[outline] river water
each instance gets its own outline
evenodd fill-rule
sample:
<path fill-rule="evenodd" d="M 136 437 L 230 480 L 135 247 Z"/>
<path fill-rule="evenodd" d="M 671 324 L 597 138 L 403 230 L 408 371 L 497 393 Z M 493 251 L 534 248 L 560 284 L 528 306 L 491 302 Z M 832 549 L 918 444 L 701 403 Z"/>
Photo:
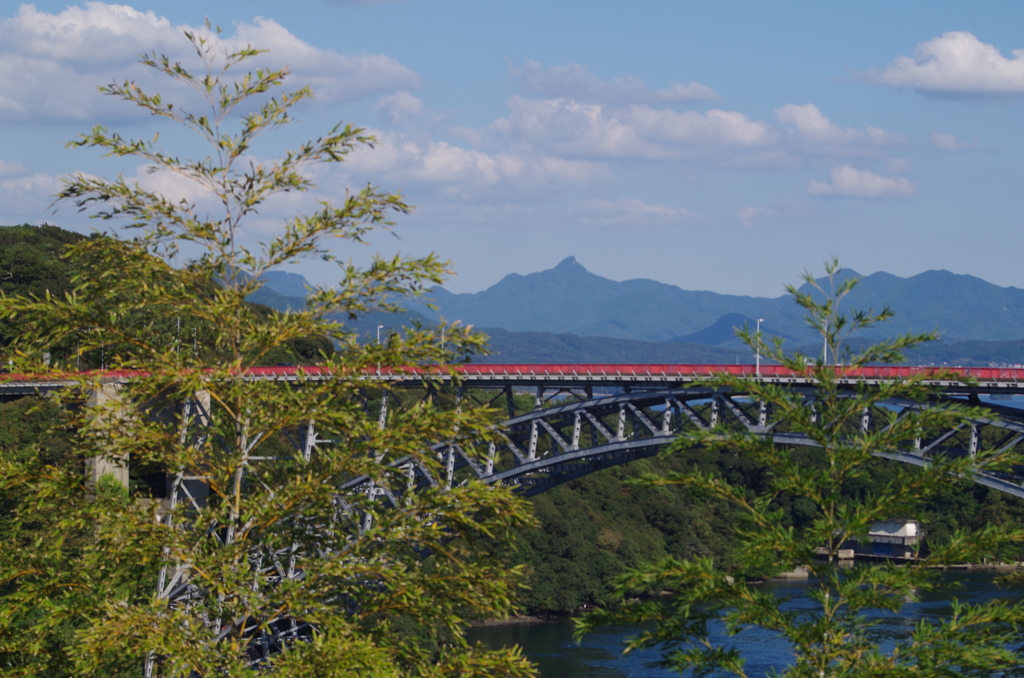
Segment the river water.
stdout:
<path fill-rule="evenodd" d="M 659 657 L 656 651 L 637 652 L 621 656 L 624 639 L 636 631 L 627 627 L 603 627 L 585 637 L 580 645 L 573 640 L 573 623 L 567 617 L 551 622 L 475 628 L 471 630 L 470 640 L 494 649 L 517 644 L 523 648 L 524 654 L 539 666 L 541 678 L 661 678 L 680 674 L 647 666 Z M 978 603 L 997 598 L 1015 601 L 1023 597 L 1020 592 L 1003 590 L 994 584 L 995 574 L 988 571 L 948 571 L 942 575 L 941 588 L 921 595 L 919 601 L 907 604 L 900 616 L 878 613 L 877 637 L 885 650 L 898 641 L 909 637 L 918 619 L 949 616 L 950 602 L 954 596 L 962 602 Z M 732 639 L 747 661 L 746 669 L 749 676 L 767 676 L 773 667 L 781 672 L 792 661 L 788 645 L 779 635 L 758 629 L 743 630 Z M 815 605 L 806 595 L 807 581 L 790 581 L 764 584 L 778 595 L 791 597 L 787 610 L 811 609 Z M 712 640 L 725 640 L 723 633 Z"/>

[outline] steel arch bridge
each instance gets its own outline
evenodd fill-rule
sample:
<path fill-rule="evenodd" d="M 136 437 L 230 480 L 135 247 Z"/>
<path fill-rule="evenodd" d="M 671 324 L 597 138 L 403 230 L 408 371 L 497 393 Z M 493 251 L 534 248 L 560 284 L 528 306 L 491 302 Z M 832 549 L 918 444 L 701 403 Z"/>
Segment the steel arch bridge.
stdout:
<path fill-rule="evenodd" d="M 810 404 L 816 390 L 812 380 L 777 366 L 762 366 L 758 375 L 753 366 L 703 365 L 468 365 L 458 369 L 459 391 L 479 404 L 499 405 L 507 410 L 500 444 L 490 443 L 485 454 L 475 454 L 458 444 L 440 441 L 430 448 L 445 463 L 446 477 L 437 478 L 409 460 L 403 460 L 415 485 L 448 485 L 469 479 L 514 486 L 527 497 L 590 473 L 652 455 L 684 433 L 730 423 L 787 445 L 814 445 L 805 435 L 787 432 L 765 403 L 753 402 L 746 394 L 709 386 L 710 376 L 723 373 L 750 376 L 805 393 Z M 860 424 L 867 430 L 895 412 L 899 417 L 916 408 L 959 402 L 985 408 L 992 416 L 942 431 L 930 439 L 907 441 L 906 447 L 877 455 L 899 462 L 925 466 L 933 454 L 974 456 L 988 437 L 987 447 L 1006 454 L 1024 443 L 1024 410 L 992 402 L 1024 394 L 1024 369 L 960 368 L 951 375 L 933 368 L 875 367 L 848 371 L 840 381 L 852 395 L 856 387 L 933 372 L 936 397 L 926 404 L 897 399 L 883 403 L 885 418 L 877 411 L 864 411 Z M 1009 474 L 981 470 L 971 478 L 974 482 L 1024 499 L 1024 467 L 1015 468 Z M 392 385 L 381 400 L 380 421 L 383 426 L 402 389 L 421 383 L 422 371 L 386 373 L 379 377 Z M 516 408 L 524 393 L 532 397 L 532 409 Z M 313 428 L 304 442 L 306 449 L 316 445 Z M 286 373 L 268 373 L 265 378 L 290 378 Z M 367 482 L 360 478 L 347 484 L 351 489 Z M 959 375 L 975 380 L 972 385 L 954 378 Z M 391 504 L 396 497 L 382 497 Z M 435 375 L 443 381 L 451 377 Z"/>
<path fill-rule="evenodd" d="M 460 397 L 504 409 L 508 417 L 500 424 L 501 442 L 488 444 L 486 451 L 466 450 L 467 442 L 424 442 L 444 464 L 445 475 L 439 479 L 412 460 L 398 460 L 410 477 L 409 487 L 452 485 L 469 479 L 514 486 L 527 497 L 590 473 L 652 455 L 683 433 L 730 422 L 756 435 L 770 436 L 777 444 L 812 445 L 806 437 L 785 431 L 766 404 L 752 401 L 743 394 L 709 386 L 711 376 L 726 374 L 748 376 L 806 393 L 809 403 L 816 391 L 813 380 L 779 366 L 762 365 L 758 373 L 752 365 L 519 364 L 511 365 L 463 365 L 452 370 L 429 368 L 387 369 L 367 376 L 368 383 L 385 386 L 377 414 L 381 426 L 385 426 L 390 412 L 417 393 L 457 380 Z M 936 376 L 927 382 L 937 390 L 933 401 L 925 405 L 902 400 L 885 403 L 886 414 L 951 402 L 967 402 L 987 409 L 992 415 L 959 428 L 939 432 L 933 439 L 908 441 L 905 448 L 880 455 L 903 463 L 926 465 L 932 454 L 973 455 L 980 451 L 985 431 L 992 449 L 1008 453 L 1024 443 L 1024 411 L 992 401 L 1024 394 L 1024 369 L 897 367 L 885 366 L 846 370 L 839 382 L 853 393 L 854 388 L 912 376 Z M 69 379 L 22 378 L 12 374 L 0 386 L 0 399 L 60 390 L 73 384 Z M 316 367 L 249 368 L 249 379 L 294 384 L 304 380 L 333 379 L 332 375 Z M 1023 466 L 1010 473 L 977 472 L 972 481 L 1024 499 L 1024 470 Z M 313 421 L 294 442 L 306 458 L 319 446 L 331 442 L 320 438 Z M 342 489 L 376 492 L 386 504 L 398 500 L 388 491 L 371 486 L 366 478 L 354 478 Z M 201 420 L 204 415 L 200 403 L 185 403 L 186 415 Z M 104 378 L 113 385 L 131 379 L 133 374 L 110 372 Z M 199 478 L 183 478 L 175 484 L 188 495 Z M 862 426 L 871 428 L 879 412 L 864 412 Z M 532 407 L 516 406 L 528 394 Z M 972 385 L 956 377 L 973 379 Z"/>

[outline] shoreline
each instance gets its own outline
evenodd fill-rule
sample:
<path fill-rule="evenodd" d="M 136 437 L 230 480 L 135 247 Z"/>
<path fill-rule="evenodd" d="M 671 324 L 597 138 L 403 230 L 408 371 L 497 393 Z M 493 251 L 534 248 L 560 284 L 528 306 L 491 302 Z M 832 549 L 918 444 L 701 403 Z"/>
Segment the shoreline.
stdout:
<path fill-rule="evenodd" d="M 471 623 L 469 628 L 482 628 L 529 624 L 542 624 L 554 622 L 558 620 L 575 616 L 581 610 L 574 610 L 567 612 L 552 612 L 534 615 L 514 615 L 500 619 L 488 619 Z M 938 570 L 1012 571 L 1024 568 L 1024 562 L 1013 562 L 1011 563 L 962 563 L 932 567 Z M 761 580 L 751 580 L 748 584 L 773 583 L 807 579 L 806 573 L 786 572 L 779 576 Z M 667 590 L 662 594 L 671 594 Z"/>
<path fill-rule="evenodd" d="M 498 619 L 489 619 L 471 623 L 469 628 L 481 628 L 528 624 L 539 624 L 550 623 L 558 619 L 574 616 L 570 613 L 551 613 L 543 615 L 513 615 L 506 618 Z"/>

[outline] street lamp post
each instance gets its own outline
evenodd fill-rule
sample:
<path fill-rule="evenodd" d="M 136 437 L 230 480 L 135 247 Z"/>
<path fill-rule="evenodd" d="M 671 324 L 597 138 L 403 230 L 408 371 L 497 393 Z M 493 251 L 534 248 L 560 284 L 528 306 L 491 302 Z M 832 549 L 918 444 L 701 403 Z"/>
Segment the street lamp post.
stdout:
<path fill-rule="evenodd" d="M 756 342 L 755 346 L 756 366 L 756 375 L 760 377 L 760 350 L 759 352 L 761 338 L 760 337 L 760 325 L 763 319 L 759 318 L 756 321 Z"/>
<path fill-rule="evenodd" d="M 377 329 L 377 344 L 379 348 L 381 345 L 381 329 L 385 328 L 383 324 L 378 324 Z M 378 360 L 377 367 L 377 374 L 380 375 L 380 363 Z"/>
<path fill-rule="evenodd" d="M 827 332 L 828 324 L 827 319 L 824 325 L 823 354 L 823 364 L 827 366 L 828 346 L 828 336 Z"/>

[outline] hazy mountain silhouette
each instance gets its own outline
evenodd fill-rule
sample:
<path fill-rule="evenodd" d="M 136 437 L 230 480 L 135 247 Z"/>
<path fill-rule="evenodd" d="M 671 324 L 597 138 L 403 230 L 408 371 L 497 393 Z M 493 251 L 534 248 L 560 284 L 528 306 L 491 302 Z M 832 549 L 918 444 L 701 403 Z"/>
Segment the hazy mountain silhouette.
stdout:
<path fill-rule="evenodd" d="M 736 331 L 747 327 L 751 333 L 755 332 L 757 327 L 757 320 L 737 313 L 731 313 L 723 316 L 710 326 L 695 333 L 674 338 L 670 341 L 677 343 L 700 344 L 710 346 L 721 346 L 738 347 L 746 345 L 736 336 Z M 763 338 L 769 342 L 775 337 L 786 339 L 793 339 L 778 332 L 762 322 L 760 328 Z"/>
<path fill-rule="evenodd" d="M 440 309 L 436 312 L 416 308 L 429 317 L 455 319 L 485 327 L 499 327 L 514 331 L 537 331 L 651 341 L 664 341 L 699 331 L 711 325 L 726 313 L 737 313 L 756 318 L 759 310 L 772 303 L 770 299 L 721 295 L 713 292 L 685 291 L 675 286 L 644 279 L 617 282 L 590 273 L 571 256 L 552 269 L 527 275 L 510 274 L 489 289 L 473 294 L 454 294 L 437 287 L 429 294 Z"/>
<path fill-rule="evenodd" d="M 438 286 L 427 295 L 439 307 L 436 311 L 417 301 L 408 305 L 416 318 L 458 320 L 480 327 L 499 328 L 512 332 L 537 332 L 653 342 L 668 341 L 735 348 L 732 328 L 755 325 L 755 319 L 761 317 L 764 334 L 781 336 L 796 344 L 810 344 L 818 339 L 803 319 L 803 311 L 785 293 L 775 297 L 756 297 L 683 290 L 675 286 L 644 279 L 617 282 L 592 273 L 570 256 L 551 269 L 526 275 L 510 274 L 491 287 L 478 293 L 454 294 Z M 939 329 L 945 341 L 1003 341 L 1024 338 L 1024 290 L 994 285 L 976 277 L 935 270 L 904 278 L 882 272 L 865 276 L 843 303 L 843 307 L 880 310 L 888 304 L 897 312 L 893 320 L 858 335 L 871 340 L 901 332 Z M 279 295 L 280 290 L 293 291 L 304 288 L 305 281 L 297 273 L 271 274 L 257 301 L 282 309 L 302 303 L 296 295 Z M 854 270 L 844 269 L 837 278 L 857 275 Z M 800 290 L 814 291 L 806 283 Z"/>
<path fill-rule="evenodd" d="M 551 269 L 527 275 L 510 274 L 493 286 L 478 293 L 455 294 L 436 287 L 430 294 L 440 310 L 416 309 L 432 318 L 460 319 L 478 326 L 499 327 L 512 331 L 537 331 L 651 341 L 691 338 L 706 329 L 717 344 L 722 317 L 737 314 L 747 319 L 764 318 L 763 327 L 802 343 L 815 338 L 803 318 L 803 312 L 788 295 L 757 297 L 720 294 L 707 291 L 687 291 L 675 286 L 644 279 L 616 282 L 589 272 L 571 256 Z M 1024 290 L 994 285 L 976 277 L 939 270 L 904 278 L 883 272 L 867 275 L 843 303 L 843 307 L 879 310 L 888 304 L 897 312 L 893 320 L 861 335 L 868 338 L 877 338 L 902 332 L 940 330 L 946 340 L 1009 340 L 1024 337 Z M 837 279 L 858 274 L 846 268 Z M 813 291 L 805 284 L 802 291 Z"/>
<path fill-rule="evenodd" d="M 285 297 L 289 297 L 306 298 L 308 291 L 307 286 L 311 286 L 302 274 L 283 271 L 271 270 L 266 272 L 259 277 L 264 283 L 264 289 L 268 288 Z"/>

